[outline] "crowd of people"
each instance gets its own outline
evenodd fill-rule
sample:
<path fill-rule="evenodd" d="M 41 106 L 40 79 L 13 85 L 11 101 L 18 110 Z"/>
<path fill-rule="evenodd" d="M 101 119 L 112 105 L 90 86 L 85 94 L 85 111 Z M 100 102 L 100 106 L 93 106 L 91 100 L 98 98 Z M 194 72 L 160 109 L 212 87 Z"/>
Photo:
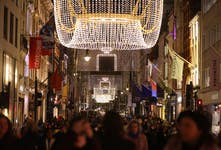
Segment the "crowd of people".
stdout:
<path fill-rule="evenodd" d="M 9 119 L 0 113 L 0 150 L 15 150 L 17 149 L 22 150 L 219 150 L 221 147 L 221 134 L 217 137 L 211 133 L 211 123 L 207 116 L 204 113 L 195 111 L 187 111 L 181 112 L 176 122 L 174 123 L 169 123 L 158 118 L 150 116 L 146 117 L 127 118 L 120 116 L 116 111 L 108 111 L 103 117 L 97 116 L 84 117 L 80 115 L 74 115 L 70 121 L 67 121 L 61 118 L 45 123 L 40 123 L 36 124 L 32 119 L 28 118 L 25 120 L 20 130 L 14 130 L 13 126 Z"/>

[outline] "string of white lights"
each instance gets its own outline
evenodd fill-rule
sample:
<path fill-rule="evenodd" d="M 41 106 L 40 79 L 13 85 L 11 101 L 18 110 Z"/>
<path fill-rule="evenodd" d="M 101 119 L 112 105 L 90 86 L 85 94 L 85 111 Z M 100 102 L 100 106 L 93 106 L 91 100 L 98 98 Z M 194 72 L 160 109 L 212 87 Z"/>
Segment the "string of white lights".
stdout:
<path fill-rule="evenodd" d="M 101 50 L 102 49 L 125 50 L 133 50 L 150 48 L 154 46 L 158 38 L 160 30 L 162 18 L 163 8 L 163 0 L 54 0 L 54 5 L 55 19 L 58 36 L 60 41 L 64 46 L 72 48 L 83 49 Z"/>

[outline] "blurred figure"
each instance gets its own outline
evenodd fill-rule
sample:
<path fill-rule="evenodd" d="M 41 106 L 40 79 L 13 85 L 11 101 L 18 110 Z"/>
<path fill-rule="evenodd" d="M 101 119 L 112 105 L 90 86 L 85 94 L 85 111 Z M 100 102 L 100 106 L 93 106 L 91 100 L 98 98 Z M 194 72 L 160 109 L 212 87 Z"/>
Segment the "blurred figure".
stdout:
<path fill-rule="evenodd" d="M 83 120 L 83 129 L 86 136 L 87 143 L 85 147 L 85 149 L 90 150 L 99 150 L 101 149 L 101 145 L 96 136 L 94 135 L 93 130 L 91 126 L 90 122 L 89 122 L 85 120 L 84 122 Z"/>
<path fill-rule="evenodd" d="M 53 133 L 52 129 L 49 128 L 45 130 L 44 135 L 42 139 L 42 143 L 40 149 L 43 150 L 51 150 L 54 144 L 55 140 L 54 136 L 53 138 Z"/>
<path fill-rule="evenodd" d="M 0 149 L 3 150 L 10 150 L 19 149 L 18 141 L 15 137 L 12 132 L 12 125 L 10 121 L 7 117 L 2 114 L 0 114 Z"/>
<path fill-rule="evenodd" d="M 27 150 L 40 150 L 41 140 L 37 125 L 35 123 L 32 119 L 28 118 L 24 121 L 24 122 L 21 133 L 22 134 L 21 143 L 22 148 L 20 149 Z"/>
<path fill-rule="evenodd" d="M 198 112 L 187 111 L 183 111 L 179 116 L 177 120 L 178 126 L 178 135 L 174 136 L 167 144 L 165 148 L 165 150 L 217 150 L 219 149 L 216 144 L 214 139 L 210 132 L 211 128 L 211 124 L 209 121 L 209 119 L 202 114 Z"/>
<path fill-rule="evenodd" d="M 123 125 L 123 121 L 121 117 L 118 113 L 111 111 L 110 111 L 106 113 L 103 120 L 104 136 L 101 140 L 102 140 L 102 149 L 105 150 L 135 150 L 135 146 L 132 142 L 127 139 L 126 138 L 123 128 L 124 124 Z"/>
<path fill-rule="evenodd" d="M 67 122 L 65 120 L 65 122 L 60 128 L 55 130 L 55 132 L 54 136 L 56 140 L 58 140 L 64 136 L 66 134 L 69 127 Z"/>
<path fill-rule="evenodd" d="M 131 122 L 128 127 L 128 136 L 130 140 L 134 142 L 136 146 L 136 150 L 148 150 L 148 145 L 146 136 L 141 132 L 140 126 L 138 121 L 135 120 L 131 121 Z"/>
<path fill-rule="evenodd" d="M 83 131 L 83 121 L 81 117 L 79 116 L 75 116 L 70 122 L 69 128 L 67 133 L 63 135 L 64 136 L 55 141 L 55 143 L 52 149 L 55 150 L 80 150 L 85 149 L 87 143 L 86 138 L 86 136 L 84 132 Z"/>

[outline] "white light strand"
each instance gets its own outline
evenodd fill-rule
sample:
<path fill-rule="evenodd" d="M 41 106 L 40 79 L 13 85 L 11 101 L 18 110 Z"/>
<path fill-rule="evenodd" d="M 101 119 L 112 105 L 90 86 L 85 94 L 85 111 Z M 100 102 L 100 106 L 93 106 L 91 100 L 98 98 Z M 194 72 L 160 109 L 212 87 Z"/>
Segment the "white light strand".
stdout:
<path fill-rule="evenodd" d="M 67 47 L 81 49 L 100 50 L 108 47 L 114 50 L 133 50 L 150 48 L 154 46 L 158 40 L 162 18 L 163 8 L 163 0 L 54 0 L 54 7 L 56 26 L 59 39 L 62 44 Z"/>

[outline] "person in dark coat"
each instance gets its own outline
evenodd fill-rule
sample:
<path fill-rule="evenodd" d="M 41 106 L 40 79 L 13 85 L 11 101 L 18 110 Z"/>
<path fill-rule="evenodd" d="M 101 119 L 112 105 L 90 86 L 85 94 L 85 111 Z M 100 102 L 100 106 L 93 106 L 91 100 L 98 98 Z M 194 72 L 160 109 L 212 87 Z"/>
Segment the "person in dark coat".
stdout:
<path fill-rule="evenodd" d="M 101 148 L 101 144 L 99 140 L 98 141 L 98 137 L 94 134 L 93 130 L 89 121 L 85 120 L 83 122 L 83 129 L 86 136 L 87 143 L 85 147 L 86 150 L 99 150 L 103 149 Z"/>
<path fill-rule="evenodd" d="M 37 126 L 33 120 L 29 118 L 27 118 L 24 123 L 22 129 L 22 133 L 21 144 L 22 148 L 20 149 L 27 150 L 40 150 L 41 142 L 41 137 L 39 133 L 38 127 Z"/>
<path fill-rule="evenodd" d="M 55 137 L 53 135 L 53 130 L 49 128 L 45 129 L 43 137 L 41 139 L 41 144 L 40 149 L 43 150 L 51 150 L 53 146 L 55 141 Z"/>
<path fill-rule="evenodd" d="M 113 111 L 110 111 L 106 113 L 103 120 L 104 135 L 105 136 L 101 137 L 102 145 L 102 149 L 105 150 L 135 150 L 135 144 L 126 138 L 123 127 L 124 126 L 122 117 L 117 113 Z"/>
<path fill-rule="evenodd" d="M 19 146 L 18 139 L 13 135 L 12 130 L 12 125 L 10 121 L 7 117 L 2 114 L 0 114 L 0 149 L 3 150 L 12 150 L 19 149 Z"/>

